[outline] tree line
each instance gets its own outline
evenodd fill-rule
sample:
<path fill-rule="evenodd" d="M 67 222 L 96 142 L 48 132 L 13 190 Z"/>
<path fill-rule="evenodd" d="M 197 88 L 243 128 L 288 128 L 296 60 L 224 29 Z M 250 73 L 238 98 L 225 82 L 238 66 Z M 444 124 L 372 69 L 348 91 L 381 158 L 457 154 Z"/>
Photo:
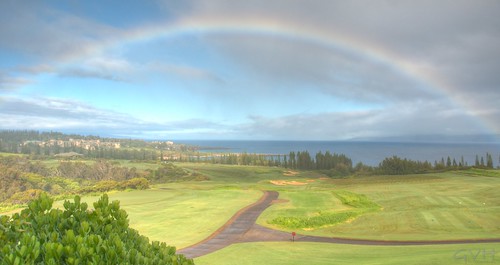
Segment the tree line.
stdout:
<path fill-rule="evenodd" d="M 318 152 L 313 159 L 308 151 L 300 151 L 296 152 L 292 151 L 287 155 L 237 153 L 207 154 L 198 153 L 195 155 L 177 155 L 170 157 L 165 157 L 165 160 L 169 161 L 188 162 L 199 162 L 216 164 L 239 165 L 267 166 L 276 167 L 282 167 L 290 169 L 307 170 L 323 170 L 352 168 L 352 160 L 344 154 L 331 153 L 328 151 L 323 154 L 322 152 Z"/>
<path fill-rule="evenodd" d="M 494 169 L 493 156 L 487 152 L 485 157 L 477 155 L 475 163 L 470 166 L 462 157 L 458 160 L 454 158 L 448 157 L 432 163 L 428 161 L 417 161 L 396 156 L 388 157 L 383 160 L 378 166 L 368 166 L 359 161 L 355 166 L 350 158 L 343 154 L 332 153 L 328 151 L 316 153 L 314 157 L 307 151 L 292 152 L 287 155 L 272 155 L 240 153 L 215 154 L 179 155 L 172 159 L 179 162 L 197 162 L 217 164 L 265 166 L 280 167 L 297 170 L 319 170 L 329 176 L 345 176 L 351 174 L 361 174 L 365 175 L 376 174 L 398 175 L 426 173 L 450 170 L 463 170 L 473 167 L 477 168 L 490 169 Z"/>
<path fill-rule="evenodd" d="M 382 174 L 397 175 L 427 173 L 439 171 L 456 170 L 463 170 L 471 168 L 494 169 L 492 154 L 486 152 L 486 164 L 483 156 L 476 155 L 475 165 L 471 166 L 465 161 L 463 157 L 459 160 L 448 156 L 445 160 L 444 156 L 440 161 L 434 161 L 433 164 L 427 161 L 422 162 L 404 158 L 400 158 L 396 156 L 386 158 L 380 163 L 378 167 L 374 168 L 374 172 Z"/>

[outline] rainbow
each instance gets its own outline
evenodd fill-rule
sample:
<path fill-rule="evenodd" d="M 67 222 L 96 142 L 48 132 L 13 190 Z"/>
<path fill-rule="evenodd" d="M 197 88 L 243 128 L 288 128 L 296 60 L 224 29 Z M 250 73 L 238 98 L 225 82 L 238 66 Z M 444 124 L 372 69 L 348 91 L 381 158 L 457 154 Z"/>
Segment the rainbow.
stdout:
<path fill-rule="evenodd" d="M 239 18 L 235 19 L 218 17 L 197 17 L 159 25 L 153 25 L 129 30 L 112 39 L 100 42 L 92 46 L 86 53 L 99 54 L 128 44 L 151 41 L 162 38 L 174 38 L 187 35 L 208 34 L 251 34 L 269 36 L 286 39 L 303 41 L 338 51 L 346 52 L 387 67 L 419 83 L 423 89 L 447 99 L 454 106 L 458 107 L 468 113 L 474 113 L 474 107 L 464 99 L 458 98 L 454 95 L 452 87 L 442 78 L 401 56 L 375 44 L 343 34 L 310 27 L 290 21 L 275 20 L 267 18 Z M 477 124 L 494 135 L 500 134 L 500 127 L 493 121 L 483 119 Z M 68 61 L 76 61 L 79 57 L 74 57 Z"/>

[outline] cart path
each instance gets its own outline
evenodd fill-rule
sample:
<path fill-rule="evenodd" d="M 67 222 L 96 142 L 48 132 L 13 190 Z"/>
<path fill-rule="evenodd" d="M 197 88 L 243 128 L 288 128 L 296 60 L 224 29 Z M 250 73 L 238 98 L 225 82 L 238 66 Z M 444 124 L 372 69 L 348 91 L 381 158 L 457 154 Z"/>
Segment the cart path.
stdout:
<path fill-rule="evenodd" d="M 179 250 L 178 253 L 183 254 L 187 257 L 192 258 L 199 257 L 223 248 L 234 243 L 241 242 L 242 237 L 250 230 L 255 223 L 256 220 L 265 209 L 270 206 L 272 201 L 278 198 L 279 193 L 275 191 L 265 191 L 262 197 L 256 202 L 240 210 L 227 222 L 220 228 L 207 238 L 196 244 Z"/>
<path fill-rule="evenodd" d="M 276 191 L 265 191 L 262 197 L 256 202 L 240 210 L 220 228 L 202 241 L 191 246 L 178 250 L 177 253 L 182 254 L 189 258 L 196 258 L 216 251 L 232 244 L 246 242 L 293 241 L 290 233 L 267 228 L 256 224 L 255 222 L 262 212 L 278 199 L 279 193 Z M 346 238 L 324 237 L 303 235 L 297 234 L 294 241 L 305 242 L 315 242 L 345 244 L 366 245 L 391 246 L 414 245 L 454 244 L 477 243 L 489 243 L 500 242 L 500 238 L 483 239 L 445 240 L 401 241 L 387 240 L 375 240 Z"/>

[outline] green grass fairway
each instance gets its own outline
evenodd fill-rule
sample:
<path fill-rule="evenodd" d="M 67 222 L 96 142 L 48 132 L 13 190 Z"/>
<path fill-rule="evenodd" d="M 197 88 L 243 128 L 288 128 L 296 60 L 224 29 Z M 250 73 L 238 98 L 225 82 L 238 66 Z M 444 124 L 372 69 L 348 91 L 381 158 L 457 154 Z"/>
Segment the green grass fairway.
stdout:
<path fill-rule="evenodd" d="M 300 230 L 299 233 L 323 236 L 402 240 L 426 240 L 476 238 L 500 238 L 500 193 L 498 189 L 500 185 L 500 178 L 487 176 L 481 176 L 474 172 L 475 176 L 464 176 L 465 171 L 461 174 L 451 172 L 446 173 L 423 175 L 393 176 L 378 176 L 346 179 L 328 180 L 330 187 L 366 195 L 371 200 L 380 205 L 383 209 L 364 214 L 352 221 L 325 228 Z M 271 206 L 258 220 L 260 224 L 275 228 L 267 222 L 278 216 L 295 216 L 299 217 L 321 211 L 331 211 L 344 209 L 332 195 L 325 199 L 325 191 L 301 192 L 299 197 L 292 192 L 282 192 L 282 198 L 290 200 L 290 202 Z"/>
<path fill-rule="evenodd" d="M 262 192 L 254 190 L 191 190 L 177 189 L 175 185 L 164 185 L 151 190 L 109 193 L 110 200 L 119 200 L 122 209 L 126 210 L 129 216 L 130 226 L 146 236 L 151 240 L 162 241 L 179 248 L 185 247 L 203 240 L 229 220 L 238 210 L 256 201 L 262 196 Z M 90 204 L 99 198 L 97 197 L 83 197 L 82 200 Z M 56 202 L 55 207 L 62 207 L 62 202 Z"/>
<path fill-rule="evenodd" d="M 259 224 L 273 228 L 290 231 L 289 229 L 269 224 L 269 221 L 281 216 L 286 217 L 312 217 L 321 213 L 327 214 L 349 210 L 348 206 L 344 205 L 333 195 L 333 191 L 343 190 L 366 196 L 370 200 L 381 206 L 380 210 L 368 211 L 355 219 L 339 224 L 311 229 L 301 229 L 298 233 L 332 237 L 345 237 L 390 240 L 431 240 L 454 239 L 500 238 L 500 179 L 498 170 L 486 170 L 474 169 L 462 171 L 430 174 L 395 176 L 379 176 L 353 177 L 345 179 L 325 179 L 317 172 L 298 172 L 292 176 L 284 174 L 287 170 L 279 168 L 201 164 L 180 164 L 179 166 L 210 176 L 211 181 L 195 184 L 203 188 L 218 187 L 246 189 L 278 190 L 281 198 L 289 201 L 272 205 L 258 220 Z M 270 180 L 281 180 L 307 182 L 307 185 L 296 186 L 292 185 L 279 186 L 271 184 Z"/>
<path fill-rule="evenodd" d="M 399 265 L 416 265 L 479 264 L 500 264 L 500 244 L 467 244 L 420 246 L 370 246 L 348 245 L 317 243 L 280 243 L 271 242 L 267 243 L 250 243 L 236 244 L 194 260 L 197 265 L 227 264 L 250 265 L 256 264 L 277 265 L 295 265 L 312 264 L 316 265 L 345 264 L 351 264 L 356 265 L 360 264 Z"/>

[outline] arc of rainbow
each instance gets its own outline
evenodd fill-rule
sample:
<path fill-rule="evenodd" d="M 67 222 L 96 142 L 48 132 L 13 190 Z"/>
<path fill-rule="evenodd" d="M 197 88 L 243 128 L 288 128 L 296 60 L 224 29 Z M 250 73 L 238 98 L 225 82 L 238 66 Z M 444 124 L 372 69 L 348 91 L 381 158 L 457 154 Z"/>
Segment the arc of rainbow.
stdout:
<path fill-rule="evenodd" d="M 436 93 L 445 98 L 452 104 L 463 110 L 469 110 L 468 102 L 455 98 L 452 94 L 452 90 L 442 78 L 427 72 L 408 60 L 398 55 L 380 47 L 373 43 L 368 44 L 353 37 L 306 26 L 288 21 L 273 20 L 266 18 L 240 18 L 236 19 L 205 17 L 180 20 L 176 22 L 139 28 L 128 31 L 116 38 L 100 42 L 89 49 L 90 53 L 98 54 L 109 49 L 132 43 L 149 41 L 161 38 L 172 38 L 184 35 L 194 34 L 233 33 L 241 33 L 272 36 L 280 38 L 301 40 L 333 49 L 347 52 L 383 65 L 400 73 L 421 84 L 431 92 Z M 500 134 L 493 122 L 483 120 L 481 124 L 487 130 L 496 134 Z M 73 61 L 80 57 L 76 56 L 67 61 Z"/>

